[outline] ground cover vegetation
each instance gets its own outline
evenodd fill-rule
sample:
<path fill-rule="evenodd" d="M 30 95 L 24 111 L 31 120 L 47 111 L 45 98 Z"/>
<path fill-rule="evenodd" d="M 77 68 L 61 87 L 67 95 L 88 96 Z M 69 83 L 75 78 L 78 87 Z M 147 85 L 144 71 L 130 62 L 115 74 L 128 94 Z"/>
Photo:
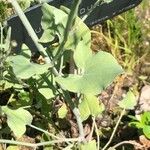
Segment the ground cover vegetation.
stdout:
<path fill-rule="evenodd" d="M 44 3 L 42 6 L 42 17 L 41 24 L 44 31 L 40 39 L 34 37 L 39 45 L 40 55 L 36 58 L 32 57 L 31 51 L 23 44 L 21 53 L 17 55 L 12 54 L 11 27 L 5 30 L 4 23 L 8 16 L 15 12 L 14 1 L 8 2 L 4 0 L 0 2 L 0 26 L 1 30 L 0 51 L 0 112 L 0 149 L 5 150 L 23 150 L 42 149 L 47 150 L 56 149 L 72 150 L 70 149 L 89 150 L 134 150 L 144 150 L 150 148 L 150 88 L 149 84 L 150 64 L 149 60 L 150 38 L 150 22 L 149 18 L 150 12 L 149 8 L 150 4 L 148 0 L 143 1 L 138 7 L 103 23 L 90 28 L 77 16 L 78 8 L 80 1 L 75 0 L 71 9 L 69 9 L 63 6 L 59 9 Z M 23 1 L 18 1 L 22 9 L 20 13 L 31 5 L 38 3 L 38 1 Z M 45 43 L 50 43 L 47 49 L 41 46 Z M 109 3 L 110 0 L 103 1 Z M 34 30 L 29 27 L 30 31 Z"/>

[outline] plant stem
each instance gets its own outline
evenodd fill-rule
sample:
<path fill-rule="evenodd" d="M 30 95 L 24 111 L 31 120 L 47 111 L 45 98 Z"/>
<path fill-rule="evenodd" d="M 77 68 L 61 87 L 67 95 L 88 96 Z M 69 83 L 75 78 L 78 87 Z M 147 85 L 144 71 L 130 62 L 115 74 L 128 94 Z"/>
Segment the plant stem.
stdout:
<path fill-rule="evenodd" d="M 42 45 L 38 43 L 38 38 L 31 25 L 27 18 L 23 12 L 21 8 L 16 0 L 8 0 L 12 5 L 14 8 L 16 12 L 21 20 L 27 31 L 34 43 L 37 48 L 40 52 L 43 52 L 43 46 Z"/>
<path fill-rule="evenodd" d="M 59 76 L 63 75 L 62 74 L 63 65 L 64 61 L 64 56 L 62 56 L 60 62 L 59 72 Z"/>
<path fill-rule="evenodd" d="M 109 140 L 102 150 L 106 150 L 107 146 L 108 147 L 112 140 L 116 132 L 120 122 L 122 118 L 125 113 L 125 109 L 123 109 L 119 118 L 113 131 Z"/>
<path fill-rule="evenodd" d="M 47 131 L 42 129 L 30 124 L 31 125 L 27 125 L 35 129 L 44 133 L 49 136 L 60 140 L 61 139 L 63 138 L 58 137 L 53 134 L 52 134 Z"/>
<path fill-rule="evenodd" d="M 8 0 L 12 5 L 14 8 L 16 12 L 21 20 L 27 31 L 29 35 L 33 41 L 38 50 L 42 53 L 45 53 L 44 50 L 43 46 L 39 43 L 38 42 L 39 39 L 38 38 L 31 25 L 24 13 L 16 0 Z M 52 69 L 55 75 L 58 75 L 58 70 L 57 72 L 56 68 L 53 67 Z M 51 60 L 50 65 L 53 66 L 51 59 L 50 62 Z M 50 60 L 50 57 L 49 58 Z"/>
<path fill-rule="evenodd" d="M 76 118 L 79 130 L 80 137 L 79 135 L 80 138 L 80 141 L 84 141 L 85 139 L 84 135 L 84 131 L 82 122 L 79 110 L 76 106 L 73 110 L 72 110 Z"/>
<path fill-rule="evenodd" d="M 31 37 L 31 38 L 34 42 L 40 52 L 43 52 L 43 48 L 41 44 L 38 43 L 38 38 L 33 29 L 28 20 L 24 14 L 17 1 L 15 0 L 9 0 L 9 1 L 12 5 L 14 8 L 16 12 L 20 18 L 23 24 L 28 32 L 28 33 Z M 62 53 L 66 42 L 68 38 L 69 32 L 70 29 L 72 25 L 78 11 L 79 3 L 80 5 L 81 0 L 74 0 L 74 5 L 73 3 L 72 8 L 68 18 L 67 24 L 64 34 L 63 42 L 60 45 L 59 50 L 58 48 L 58 53 L 56 54 L 56 58 L 60 58 L 59 57 Z M 80 139 L 84 139 L 84 135 L 82 122 L 79 111 L 74 105 L 71 99 L 69 99 L 69 103 L 72 105 L 70 105 L 74 114 L 76 117 L 79 128 L 80 137 L 83 137 Z M 55 67 L 53 67 L 52 68 L 53 73 L 55 76 L 59 76 L 59 74 Z M 69 92 L 66 93 L 69 95 Z M 53 64 L 51 65 L 53 66 Z"/>
<path fill-rule="evenodd" d="M 69 105 L 72 111 L 76 118 L 79 130 L 79 134 L 81 134 L 79 136 L 81 141 L 84 141 L 85 139 L 84 135 L 84 131 L 82 121 L 79 110 L 76 106 L 75 108 L 75 105 L 72 101 L 72 100 L 68 91 L 66 91 L 62 90 L 62 91 L 64 95 L 63 95 L 66 101 Z"/>
<path fill-rule="evenodd" d="M 123 141 L 117 144 L 112 147 L 110 147 L 112 150 L 115 149 L 120 146 L 125 144 L 129 144 L 134 145 L 141 149 L 145 148 L 144 147 L 144 146 L 140 144 L 135 141 L 129 140 L 131 141 Z"/>
<path fill-rule="evenodd" d="M 72 26 L 77 15 L 79 6 L 81 2 L 81 0 L 74 0 L 74 3 L 72 5 L 71 10 L 69 14 L 66 27 L 64 33 L 63 39 L 59 47 L 55 57 L 54 60 L 54 61 L 58 59 L 62 54 L 64 50 L 64 47 L 67 41 L 70 30 Z"/>
<path fill-rule="evenodd" d="M 89 137 L 89 141 L 93 140 L 92 139 L 93 134 L 94 130 L 94 121 L 93 121 L 90 134 Z M 92 120 L 96 118 L 92 117 Z"/>
<path fill-rule="evenodd" d="M 98 129 L 95 119 L 95 117 L 93 118 L 93 122 L 95 129 L 95 130 L 97 137 L 97 150 L 101 149 L 100 148 L 100 140 L 99 136 Z"/>
<path fill-rule="evenodd" d="M 77 142 L 81 140 L 78 138 L 72 138 L 70 139 L 63 139 L 50 141 L 33 144 L 35 143 L 31 143 L 23 142 L 8 140 L 4 139 L 0 139 L 0 143 L 4 143 L 9 144 L 18 145 L 30 147 L 34 147 L 35 148 L 41 146 L 52 145 L 57 143 L 70 142 Z"/>

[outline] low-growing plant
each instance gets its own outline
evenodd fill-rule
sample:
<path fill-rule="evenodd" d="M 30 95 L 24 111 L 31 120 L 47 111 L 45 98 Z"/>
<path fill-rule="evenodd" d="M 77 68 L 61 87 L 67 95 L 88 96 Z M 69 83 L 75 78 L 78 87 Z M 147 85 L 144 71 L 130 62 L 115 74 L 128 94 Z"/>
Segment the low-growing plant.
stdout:
<path fill-rule="evenodd" d="M 132 116 L 128 116 L 133 120 L 129 123 L 129 125 L 137 128 L 138 130 L 139 128 L 139 133 L 142 134 L 144 134 L 149 140 L 150 138 L 150 112 L 145 112 L 139 115 L 134 116 L 136 117 Z"/>

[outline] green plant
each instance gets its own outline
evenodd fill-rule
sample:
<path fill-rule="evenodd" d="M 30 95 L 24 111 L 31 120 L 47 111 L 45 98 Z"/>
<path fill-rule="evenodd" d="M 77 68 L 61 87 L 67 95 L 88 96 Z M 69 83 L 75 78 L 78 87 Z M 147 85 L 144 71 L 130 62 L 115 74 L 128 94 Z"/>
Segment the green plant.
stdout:
<path fill-rule="evenodd" d="M 145 112 L 141 114 L 134 117 L 135 116 L 129 116 L 132 120 L 129 124 L 129 125 L 137 128 L 138 129 L 139 129 L 140 134 L 144 134 L 149 140 L 150 136 L 150 112 Z"/>
<path fill-rule="evenodd" d="M 24 50 L 19 55 L 7 57 L 6 61 L 9 65 L 8 74 L 4 75 L 4 79 L 10 83 L 13 88 L 19 92 L 18 97 L 19 101 L 14 97 L 12 95 L 8 102 L 9 106 L 2 106 L 1 108 L 3 116 L 7 115 L 7 121 L 8 125 L 18 139 L 26 132 L 26 125 L 41 131 L 50 138 L 57 140 L 43 142 L 35 144 L 29 144 L 16 141 L 0 140 L 1 143 L 6 143 L 23 145 L 27 145 L 31 147 L 35 147 L 65 142 L 69 146 L 75 146 L 74 142 L 79 142 L 80 149 L 84 149 L 88 147 L 92 149 L 99 149 L 99 143 L 91 139 L 87 144 L 80 144 L 85 141 L 85 138 L 83 128 L 83 121 L 90 117 L 93 117 L 93 125 L 95 121 L 94 118 L 101 114 L 104 109 L 103 104 L 98 101 L 97 95 L 103 91 L 106 87 L 112 83 L 116 76 L 117 76 L 124 72 L 122 68 L 111 54 L 103 51 L 94 54 L 91 49 L 91 35 L 89 29 L 77 15 L 77 13 L 80 2 L 81 1 L 75 0 L 71 10 L 71 11 L 63 6 L 59 9 L 45 3 L 42 7 L 43 16 L 41 24 L 44 32 L 41 38 L 37 41 L 36 36 L 31 36 L 37 42 L 43 43 L 52 42 L 57 36 L 58 40 L 58 46 L 53 48 L 53 45 L 49 45 L 49 48 L 44 51 L 42 47 L 43 52 L 49 60 L 48 63 L 42 64 L 36 64 L 30 61 L 30 50 Z M 50 124 L 52 120 L 52 110 L 53 112 L 52 104 L 58 97 L 63 100 L 63 104 L 58 111 L 58 115 L 61 120 L 65 118 L 69 108 L 71 109 L 76 119 L 79 130 L 79 134 L 78 138 L 62 138 L 48 132 L 31 124 L 33 119 L 31 110 L 41 110 L 40 117 L 44 118 Z M 72 57 L 75 64 L 72 66 L 74 71 L 73 73 L 69 72 L 70 73 L 65 72 L 66 65 Z M 123 111 L 116 127 L 116 129 L 126 109 L 130 106 L 125 103 L 122 103 Z M 16 122 L 21 129 L 18 133 L 15 127 Z M 133 94 L 129 93 L 128 96 L 133 98 Z M 29 92 L 24 91 L 23 88 L 27 88 Z M 95 124 L 95 129 L 98 137 L 98 132 Z M 21 85 L 20 89 L 15 85 Z M 74 96 L 70 95 L 74 92 Z M 115 128 L 112 138 L 116 130 Z M 22 13 L 22 18 L 25 17 Z M 134 102 L 130 107 L 134 107 L 133 106 Z M 72 101 L 74 97 L 75 101 Z M 35 101 L 34 104 L 31 102 Z M 108 143 L 106 147 L 110 144 Z"/>

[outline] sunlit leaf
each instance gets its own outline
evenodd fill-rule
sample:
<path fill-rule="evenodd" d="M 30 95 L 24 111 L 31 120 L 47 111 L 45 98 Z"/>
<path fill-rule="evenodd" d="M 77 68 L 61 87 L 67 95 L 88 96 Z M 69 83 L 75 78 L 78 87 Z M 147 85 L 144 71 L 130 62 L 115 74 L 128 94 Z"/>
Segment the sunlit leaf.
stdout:
<path fill-rule="evenodd" d="M 150 126 L 149 125 L 145 125 L 144 127 L 143 125 L 143 132 L 145 136 L 149 139 L 150 139 Z"/>
<path fill-rule="evenodd" d="M 52 26 L 54 22 L 54 16 L 53 12 L 55 8 L 56 7 L 51 7 L 51 6 L 47 4 L 43 4 L 41 8 L 41 9 L 43 13 L 41 24 L 43 29 L 49 29 L 51 26 L 52 28 Z"/>
<path fill-rule="evenodd" d="M 67 23 L 68 15 L 70 11 L 70 10 L 65 7 L 64 6 L 62 10 L 54 7 L 47 4 L 42 5 L 42 9 L 43 15 L 41 24 L 43 29 L 53 33 L 53 35 L 57 35 L 59 38 L 59 43 L 61 43 L 63 39 L 66 25 Z M 91 43 L 91 37 L 90 30 L 82 20 L 78 17 L 76 17 L 75 22 L 73 26 L 69 31 L 69 35 L 64 47 L 65 50 L 75 50 L 76 47 L 80 41 L 81 40 L 83 40 L 85 44 L 89 47 L 90 47 Z M 47 33 L 44 32 L 42 36 L 42 41 L 51 41 L 52 37 L 50 35 L 48 38 Z M 49 32 L 48 34 L 50 34 Z M 45 40 L 44 38 L 45 36 Z"/>
<path fill-rule="evenodd" d="M 64 104 L 59 108 L 58 113 L 58 117 L 62 119 L 66 117 L 68 111 L 66 105 L 67 104 Z"/>
<path fill-rule="evenodd" d="M 127 109 L 134 109 L 134 107 L 137 103 L 136 97 L 135 96 L 132 91 L 129 91 L 123 100 L 119 102 L 119 106 L 122 108 Z"/>
<path fill-rule="evenodd" d="M 3 106 L 2 108 L 3 114 L 4 112 L 7 116 L 7 121 L 8 125 L 10 128 L 14 133 L 17 138 L 21 137 L 25 132 L 26 130 L 26 125 L 30 125 L 32 121 L 32 115 L 26 110 L 22 108 L 16 109 L 15 110 L 11 109 L 6 106 Z"/>
<path fill-rule="evenodd" d="M 97 150 L 96 143 L 96 141 L 94 140 L 90 141 L 88 143 L 82 144 L 81 143 L 80 150 Z"/>
<path fill-rule="evenodd" d="M 116 76 L 122 73 L 123 71 L 121 67 L 117 62 L 114 57 L 110 54 L 106 52 L 101 51 L 91 57 L 86 61 L 83 75 L 73 75 L 71 74 L 67 77 L 66 78 L 62 77 L 57 77 L 56 80 L 63 88 L 72 92 L 83 93 L 94 94 L 94 95 L 98 94 L 110 84 L 114 80 Z"/>
<path fill-rule="evenodd" d="M 39 42 L 43 43 L 47 43 L 53 41 L 54 40 L 54 36 L 55 36 L 52 30 L 48 29 L 44 30 L 44 31 L 41 38 L 40 37 Z"/>
<path fill-rule="evenodd" d="M 30 58 L 27 57 L 20 54 L 21 55 L 12 56 L 8 57 L 7 61 L 9 61 L 9 62 L 12 67 L 14 72 L 17 77 L 23 79 L 27 79 L 35 75 L 39 75 L 44 73 L 48 71 L 48 68 L 52 67 L 49 65 L 51 64 L 44 64 L 42 65 L 30 62 Z"/>
<path fill-rule="evenodd" d="M 140 117 L 140 122 L 144 125 L 145 124 L 149 125 L 147 124 L 150 124 L 150 112 L 145 112 L 141 114 Z"/>
<path fill-rule="evenodd" d="M 81 69 L 85 68 L 85 64 L 88 58 L 89 60 L 89 57 L 92 57 L 92 52 L 90 48 L 89 48 L 87 44 L 84 43 L 84 41 L 80 41 L 77 46 L 74 52 L 74 60 L 77 67 Z"/>
<path fill-rule="evenodd" d="M 42 6 L 43 17 L 42 18 L 42 25 L 43 29 L 47 29 L 51 26 L 52 22 L 51 22 L 53 18 L 53 23 L 55 23 L 55 25 L 62 24 L 65 28 L 67 21 L 67 19 L 68 15 L 66 13 L 59 9 L 46 3 L 45 2 Z M 48 24 L 49 23 L 51 24 Z"/>
<path fill-rule="evenodd" d="M 41 94 L 47 99 L 50 99 L 54 97 L 54 95 L 53 91 L 49 88 L 48 87 L 46 88 L 42 88 L 38 89 Z"/>
<path fill-rule="evenodd" d="M 87 119 L 90 115 L 92 116 L 96 116 L 95 117 L 102 113 L 103 109 L 104 111 L 104 106 L 102 103 L 101 105 L 97 97 L 92 95 L 85 95 L 82 101 L 79 105 L 79 109 L 81 116 L 81 117 L 83 121 Z"/>

